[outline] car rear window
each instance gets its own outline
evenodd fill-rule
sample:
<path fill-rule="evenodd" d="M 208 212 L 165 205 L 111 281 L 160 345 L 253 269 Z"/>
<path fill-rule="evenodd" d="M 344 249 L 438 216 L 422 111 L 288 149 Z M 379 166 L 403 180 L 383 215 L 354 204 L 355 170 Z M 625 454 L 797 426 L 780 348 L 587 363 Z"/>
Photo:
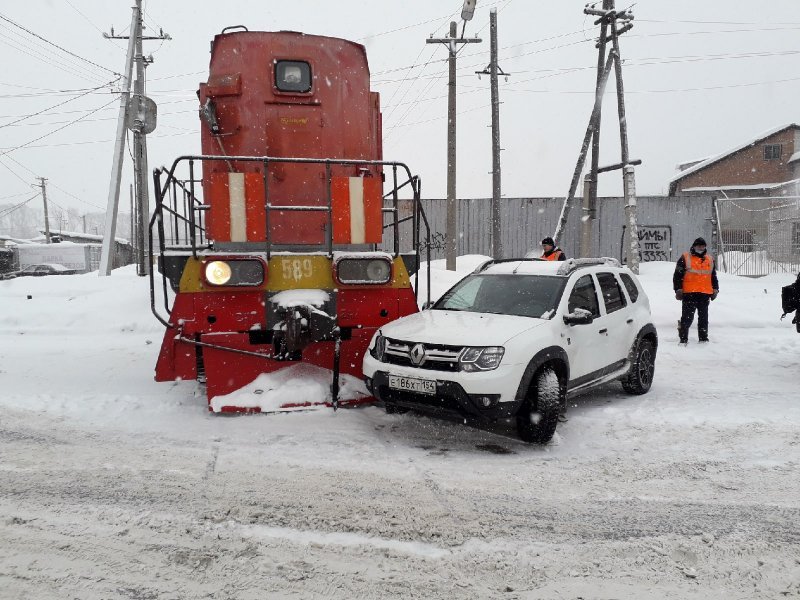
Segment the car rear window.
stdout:
<path fill-rule="evenodd" d="M 616 277 L 611 273 L 597 273 L 597 278 L 600 284 L 602 294 L 605 304 L 607 313 L 611 313 L 626 306 L 626 301 Z"/>
<path fill-rule="evenodd" d="M 638 298 L 639 292 L 637 287 L 631 276 L 625 273 L 621 273 L 620 276 L 625 287 L 632 302 L 635 303 Z"/>

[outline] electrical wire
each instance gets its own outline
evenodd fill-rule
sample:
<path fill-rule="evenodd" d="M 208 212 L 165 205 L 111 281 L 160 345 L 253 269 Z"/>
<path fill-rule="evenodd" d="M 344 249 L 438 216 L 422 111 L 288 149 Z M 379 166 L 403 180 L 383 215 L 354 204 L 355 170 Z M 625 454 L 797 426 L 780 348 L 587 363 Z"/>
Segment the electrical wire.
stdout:
<path fill-rule="evenodd" d="M 39 193 L 18 204 L 7 209 L 0 210 L 0 218 L 3 218 L 7 216 L 38 197 L 39 197 Z"/>
<path fill-rule="evenodd" d="M 65 62 L 55 55 L 43 55 L 40 50 L 24 46 L 20 46 L 18 40 L 13 40 L 4 35 L 0 35 L 0 43 L 1 43 L 23 54 L 39 61 L 51 67 L 54 67 L 97 85 L 105 79 L 98 74 L 86 71 L 83 67 Z"/>
<path fill-rule="evenodd" d="M 93 92 L 95 92 L 106 86 L 97 86 L 99 87 L 90 89 L 81 94 L 77 95 L 57 104 L 39 111 L 16 119 L 16 120 L 0 125 L 0 129 L 7 127 L 12 126 L 31 118 L 42 114 L 54 108 L 64 105 L 77 99 L 85 96 Z"/>
<path fill-rule="evenodd" d="M 5 21 L 34 37 L 52 46 L 69 55 L 110 73 L 114 75 L 121 76 L 119 73 L 74 53 L 22 26 L 0 13 L 0 19 Z"/>
<path fill-rule="evenodd" d="M 29 182 L 12 169 L 1 160 L 0 161 L 0 165 L 11 173 L 15 177 L 21 181 L 27 186 L 29 186 Z M 13 157 L 7 157 L 9 158 L 13 161 Z"/>
<path fill-rule="evenodd" d="M 30 145 L 40 140 L 50 136 L 72 125 L 81 121 L 86 117 L 90 116 L 109 105 L 116 102 L 116 98 L 104 105 L 88 113 L 84 116 L 78 118 L 58 128 L 25 143 L 14 147 L 1 153 L 0 152 L 0 157 L 4 156 L 12 152 Z"/>

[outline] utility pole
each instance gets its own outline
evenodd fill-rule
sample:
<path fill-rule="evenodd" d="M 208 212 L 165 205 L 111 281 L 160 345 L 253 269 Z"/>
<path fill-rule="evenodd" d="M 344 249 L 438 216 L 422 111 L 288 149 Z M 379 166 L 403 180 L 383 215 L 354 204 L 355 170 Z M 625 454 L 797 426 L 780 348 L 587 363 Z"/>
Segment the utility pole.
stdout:
<path fill-rule="evenodd" d="M 39 177 L 40 185 L 38 186 L 42 189 L 42 193 L 44 208 L 45 234 L 47 244 L 51 244 L 51 237 L 49 225 L 48 206 L 47 202 L 46 189 L 46 183 L 47 179 L 43 177 Z"/>
<path fill-rule="evenodd" d="M 130 241 L 132 253 L 135 249 L 136 229 L 135 229 L 137 220 L 135 211 L 134 206 L 134 195 L 133 184 L 130 184 L 129 190 L 130 194 Z"/>
<path fill-rule="evenodd" d="M 500 203 L 501 195 L 501 178 L 499 112 L 499 106 L 498 73 L 509 77 L 498 65 L 498 44 L 497 9 L 493 7 L 490 11 L 490 64 L 488 68 L 478 74 L 489 74 L 490 82 L 492 113 L 492 158 L 493 162 L 492 179 L 492 201 L 491 205 L 492 225 L 492 256 L 496 259 L 503 259 L 503 253 Z"/>
<path fill-rule="evenodd" d="M 117 128 L 117 132 L 106 216 L 106 225 L 101 257 L 100 276 L 110 275 L 113 264 L 113 257 L 123 158 L 127 127 L 133 131 L 134 176 L 136 182 L 137 206 L 140 216 L 138 225 L 142 236 L 147 227 L 147 220 L 149 213 L 147 169 L 146 135 L 155 129 L 155 104 L 145 96 L 145 67 L 149 61 L 143 54 L 143 40 L 170 40 L 170 36 L 160 31 L 158 36 L 143 36 L 142 0 L 136 0 L 131 21 L 130 36 L 117 36 L 112 29 L 110 34 L 102 34 L 109 39 L 128 39 L 128 49 L 126 61 L 126 75 L 123 79 L 123 90 L 121 97 Z M 144 253 L 144 243 L 139 243 L 137 274 L 143 276 L 149 274 L 149 265 Z M 134 61 L 137 67 L 137 75 L 134 87 L 134 98 L 131 102 L 130 93 L 132 72 Z"/>
<path fill-rule="evenodd" d="M 634 165 L 641 164 L 641 160 L 631 160 L 629 154 L 622 74 L 622 66 L 618 37 L 633 28 L 633 14 L 628 10 L 616 11 L 615 0 L 603 0 L 603 9 L 596 9 L 587 4 L 584 14 L 600 17 L 594 23 L 601 26 L 601 34 L 597 44 L 599 52 L 595 102 L 568 193 L 553 237 L 558 240 L 564 230 L 587 154 L 590 142 L 593 152 L 590 172 L 585 178 L 584 203 L 581 237 L 581 255 L 586 256 L 592 251 L 591 236 L 596 209 L 598 174 L 618 169 L 623 171 L 623 186 L 626 205 L 626 240 L 628 264 L 632 271 L 638 274 L 639 260 L 639 248 L 637 231 Z M 617 98 L 621 145 L 621 162 L 614 165 L 598 167 L 602 97 L 612 68 L 614 69 L 617 86 Z M 606 49 L 609 38 L 612 43 L 612 48 L 606 57 Z"/>
<path fill-rule="evenodd" d="M 135 119 L 133 129 L 133 148 L 135 188 L 137 193 L 136 201 L 139 215 L 138 234 L 137 275 L 144 276 L 149 275 L 149 267 L 146 256 L 144 239 L 149 213 L 149 186 L 147 180 L 147 169 L 146 136 L 144 132 L 144 122 L 140 119 Z M 145 59 L 143 55 L 142 32 L 142 21 L 141 10 L 139 12 L 138 34 L 136 38 L 136 68 L 137 74 L 134 86 L 134 101 L 136 114 L 141 114 L 143 107 L 145 67 Z M 141 0 L 136 0 L 139 8 L 141 7 Z"/>
<path fill-rule="evenodd" d="M 457 212 L 456 195 L 456 58 L 459 44 L 470 43 L 480 43 L 482 39 L 476 38 L 466 39 L 462 37 L 457 37 L 457 22 L 450 22 L 449 38 L 428 38 L 425 43 L 441 43 L 446 45 L 449 54 L 448 63 L 449 68 L 448 99 L 447 192 L 446 240 L 445 244 L 446 260 L 446 270 L 456 271 Z M 471 20 L 474 13 L 476 0 L 465 0 L 462 13 L 465 29 L 466 21 Z"/>
<path fill-rule="evenodd" d="M 635 178 L 634 167 L 630 160 L 629 151 L 622 71 L 622 63 L 619 42 L 619 35 L 632 27 L 632 15 L 622 28 L 617 29 L 616 22 L 616 14 L 610 28 L 613 51 L 615 59 L 615 74 L 617 82 L 617 97 L 621 147 L 621 158 L 623 174 L 623 191 L 625 202 L 625 209 L 627 224 L 626 231 L 628 264 L 629 268 L 635 273 L 639 274 L 639 245 L 637 219 L 637 205 L 635 189 Z M 610 3 L 609 11 L 614 9 L 614 0 L 604 0 Z"/>

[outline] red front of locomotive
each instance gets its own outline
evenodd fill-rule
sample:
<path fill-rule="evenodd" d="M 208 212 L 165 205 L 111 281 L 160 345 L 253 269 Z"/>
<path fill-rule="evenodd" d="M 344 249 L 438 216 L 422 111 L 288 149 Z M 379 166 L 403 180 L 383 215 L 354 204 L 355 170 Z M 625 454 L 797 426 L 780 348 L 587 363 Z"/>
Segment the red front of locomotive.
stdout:
<path fill-rule="evenodd" d="M 202 120 L 202 150 L 204 155 L 294 157 L 378 161 L 382 159 L 379 95 L 369 91 L 369 71 L 364 47 L 346 40 L 287 32 L 239 32 L 217 36 L 213 44 L 208 83 L 201 84 L 199 92 Z M 212 207 L 207 219 L 210 237 L 216 241 L 263 241 L 266 218 L 261 201 L 265 184 L 275 204 L 323 206 L 326 200 L 326 174 L 324 164 L 275 163 L 271 165 L 265 182 L 263 162 L 207 161 L 203 167 L 203 187 Z M 326 224 L 325 214 L 311 212 L 278 212 L 271 216 L 271 242 L 278 245 L 323 244 Z M 236 207 L 229 208 L 229 176 L 230 172 L 243 173 L 247 199 L 247 225 L 237 227 Z M 381 176 L 380 167 L 333 165 L 332 176 Z"/>
<path fill-rule="evenodd" d="M 191 239 L 191 252 L 181 253 L 162 246 L 162 272 L 169 271 L 176 297 L 168 319 L 161 319 L 168 326 L 155 372 L 157 381 L 205 378 L 210 409 L 217 411 L 287 409 L 306 402 L 290 397 L 267 407 L 237 391 L 246 386 L 259 395 L 258 376 L 303 363 L 334 370 L 330 401 L 337 405 L 339 372 L 361 379 L 361 360 L 374 331 L 384 323 L 417 310 L 416 300 L 397 240 L 398 189 L 411 189 L 418 205 L 418 181 L 403 164 L 382 162 L 380 97 L 369 90 L 369 71 L 363 46 L 345 40 L 297 33 L 236 31 L 217 35 L 212 45 L 209 79 L 198 89 L 203 156 L 178 158 L 189 162 L 189 180 L 180 184 L 198 233 Z M 394 253 L 380 252 L 387 215 L 394 220 Z M 194 164 L 201 162 L 202 197 L 193 191 Z M 175 164 L 164 187 L 158 187 L 160 211 L 166 204 Z M 387 209 L 384 202 L 384 171 L 392 173 L 389 196 L 395 200 Z M 409 179 L 402 183 L 397 179 L 398 164 Z"/>

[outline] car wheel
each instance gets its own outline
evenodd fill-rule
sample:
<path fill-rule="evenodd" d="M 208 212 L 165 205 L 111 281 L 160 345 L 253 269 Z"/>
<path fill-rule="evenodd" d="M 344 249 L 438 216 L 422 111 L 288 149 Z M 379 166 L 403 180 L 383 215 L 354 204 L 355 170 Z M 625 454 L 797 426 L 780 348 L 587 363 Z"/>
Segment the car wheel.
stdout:
<path fill-rule="evenodd" d="M 543 444 L 549 442 L 554 435 L 558 421 L 560 407 L 564 402 L 565 391 L 555 372 L 552 368 L 546 367 L 535 374 L 533 384 L 517 415 L 517 429 L 519 437 L 525 442 Z"/>
<path fill-rule="evenodd" d="M 634 352 L 634 355 L 629 373 L 622 381 L 623 390 L 631 394 L 641 395 L 648 392 L 652 384 L 654 374 L 656 350 L 652 341 L 643 337 L 639 342 Z"/>

